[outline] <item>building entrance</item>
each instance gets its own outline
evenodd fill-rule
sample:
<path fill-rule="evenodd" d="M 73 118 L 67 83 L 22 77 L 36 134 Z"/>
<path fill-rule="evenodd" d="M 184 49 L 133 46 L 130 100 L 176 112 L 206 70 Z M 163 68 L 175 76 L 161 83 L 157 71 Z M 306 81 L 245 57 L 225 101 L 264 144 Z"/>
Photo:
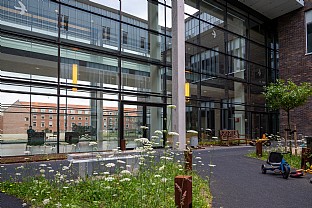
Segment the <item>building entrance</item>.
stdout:
<path fill-rule="evenodd" d="M 165 116 L 166 105 L 160 104 L 155 104 L 136 102 L 122 102 L 120 110 L 121 114 L 120 123 L 120 141 L 125 140 L 126 149 L 132 149 L 137 147 L 141 145 L 136 139 L 145 138 L 149 140 L 154 142 L 153 145 L 155 147 L 163 147 L 165 139 L 160 134 L 156 139 L 155 130 L 161 130 L 165 129 Z"/>

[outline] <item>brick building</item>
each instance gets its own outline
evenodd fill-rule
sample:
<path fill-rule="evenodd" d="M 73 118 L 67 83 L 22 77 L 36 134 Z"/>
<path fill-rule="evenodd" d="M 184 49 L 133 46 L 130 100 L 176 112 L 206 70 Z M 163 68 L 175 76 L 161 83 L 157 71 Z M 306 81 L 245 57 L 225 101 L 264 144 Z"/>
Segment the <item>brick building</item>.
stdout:
<path fill-rule="evenodd" d="M 31 106 L 29 102 L 23 102 L 18 100 L 3 111 L 3 116 L 0 117 L 0 128 L 3 129 L 3 134 L 25 134 L 30 125 L 35 131 L 56 132 L 57 126 L 57 115 L 56 111 L 57 107 L 55 103 L 49 103 L 31 102 Z M 90 112 L 90 107 L 85 105 L 61 104 L 60 107 L 60 132 L 71 131 L 74 125 L 83 126 L 91 126 L 91 120 L 92 116 Z M 118 107 L 103 107 L 103 131 L 113 131 L 117 129 L 118 123 Z M 124 108 L 126 119 L 124 119 L 124 124 L 126 129 L 136 129 L 138 124 L 136 119 L 137 113 L 135 108 Z"/>
<path fill-rule="evenodd" d="M 3 132 L 3 116 L 1 112 L 0 114 L 0 134 L 4 133 Z"/>
<path fill-rule="evenodd" d="M 290 79 L 298 84 L 302 82 L 312 82 L 312 42 L 312 0 L 305 0 L 304 7 L 289 13 L 278 18 L 278 27 L 279 49 L 279 68 L 280 78 L 287 80 Z M 298 133 L 302 133 L 304 135 L 312 135 L 312 100 L 311 98 L 307 104 L 292 111 L 291 112 L 291 123 L 297 125 Z M 281 110 L 280 121 L 282 131 L 283 129 L 283 124 L 287 124 L 287 114 Z"/>

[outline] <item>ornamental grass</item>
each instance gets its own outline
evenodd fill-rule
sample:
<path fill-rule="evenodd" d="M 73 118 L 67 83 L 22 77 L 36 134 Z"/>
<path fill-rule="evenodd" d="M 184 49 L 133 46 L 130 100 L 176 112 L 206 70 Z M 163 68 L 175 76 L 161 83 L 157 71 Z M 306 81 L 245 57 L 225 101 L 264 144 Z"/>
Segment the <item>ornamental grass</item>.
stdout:
<path fill-rule="evenodd" d="M 78 207 L 99 208 L 145 207 L 149 208 L 170 207 L 175 208 L 174 194 L 174 178 L 178 175 L 185 175 L 184 166 L 183 153 L 166 148 L 162 150 L 155 151 L 152 147 L 153 144 L 144 140 L 139 140 L 139 142 L 145 141 L 140 148 L 140 152 L 135 163 L 128 164 L 126 160 L 118 159 L 113 162 L 101 160 L 102 155 L 95 155 L 97 161 L 93 162 L 93 167 L 92 173 L 83 178 L 77 174 L 79 167 L 71 162 L 65 165 L 61 164 L 56 165 L 49 161 L 43 163 L 34 168 L 34 166 L 29 164 L 24 164 L 19 166 L 15 169 L 15 173 L 11 175 L 9 180 L 2 180 L 0 185 L 1 191 L 7 194 L 16 196 L 24 201 L 24 206 L 52 208 L 53 207 L 69 207 L 73 208 Z M 201 178 L 194 172 L 188 172 L 187 174 L 192 176 L 192 193 L 193 199 L 192 203 L 193 207 L 200 208 L 210 207 L 211 196 L 209 189 L 208 181 Z M 3 177 L 6 172 L 7 166 L 3 165 L 0 168 Z"/>

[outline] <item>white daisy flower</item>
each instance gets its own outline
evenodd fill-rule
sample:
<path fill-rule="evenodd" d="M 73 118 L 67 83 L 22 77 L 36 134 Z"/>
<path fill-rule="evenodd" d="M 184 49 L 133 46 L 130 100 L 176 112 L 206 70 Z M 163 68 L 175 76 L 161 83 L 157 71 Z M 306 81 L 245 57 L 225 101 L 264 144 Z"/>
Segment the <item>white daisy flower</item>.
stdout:
<path fill-rule="evenodd" d="M 167 107 L 171 109 L 176 109 L 176 105 L 168 105 Z"/>
<path fill-rule="evenodd" d="M 123 170 L 119 173 L 122 174 L 126 174 L 131 175 L 131 172 L 127 170 Z"/>
<path fill-rule="evenodd" d="M 105 177 L 105 181 L 113 181 L 114 179 L 114 178 L 110 176 L 106 178 Z"/>
<path fill-rule="evenodd" d="M 168 132 L 168 135 L 173 136 L 178 136 L 180 135 L 176 132 Z"/>
<path fill-rule="evenodd" d="M 198 132 L 194 130 L 188 130 L 187 133 L 199 134 L 198 133 Z"/>
<path fill-rule="evenodd" d="M 119 181 L 121 182 L 130 181 L 132 179 L 126 178 L 124 178 Z"/>
<path fill-rule="evenodd" d="M 47 205 L 50 201 L 50 199 L 44 199 L 42 203 L 45 205 Z"/>
<path fill-rule="evenodd" d="M 157 130 L 153 133 L 156 135 L 162 135 L 164 133 L 162 131 L 158 130 Z"/>
<path fill-rule="evenodd" d="M 106 167 L 110 168 L 115 166 L 115 164 L 113 163 L 109 163 L 105 165 Z"/>

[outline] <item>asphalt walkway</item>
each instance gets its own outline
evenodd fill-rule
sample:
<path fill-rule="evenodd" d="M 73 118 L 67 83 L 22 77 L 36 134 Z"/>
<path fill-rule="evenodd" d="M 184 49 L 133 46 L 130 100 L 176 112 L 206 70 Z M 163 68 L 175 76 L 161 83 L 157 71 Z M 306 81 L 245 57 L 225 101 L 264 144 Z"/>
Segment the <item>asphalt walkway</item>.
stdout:
<path fill-rule="evenodd" d="M 216 165 L 213 169 L 211 184 L 212 195 L 214 196 L 212 206 L 214 208 L 295 208 L 299 207 L 304 208 L 312 208 L 312 184 L 308 182 L 312 175 L 307 175 L 302 178 L 289 178 L 285 181 L 280 174 L 269 173 L 265 174 L 261 174 L 261 165 L 263 161 L 243 156 L 256 147 L 241 146 L 239 147 L 231 147 L 215 148 L 215 150 L 198 150 L 194 152 L 194 157 L 200 156 L 203 162 L 209 164 L 212 156 L 212 163 Z M 209 168 L 207 166 L 199 171 L 199 173 L 204 177 L 208 175 Z"/>

